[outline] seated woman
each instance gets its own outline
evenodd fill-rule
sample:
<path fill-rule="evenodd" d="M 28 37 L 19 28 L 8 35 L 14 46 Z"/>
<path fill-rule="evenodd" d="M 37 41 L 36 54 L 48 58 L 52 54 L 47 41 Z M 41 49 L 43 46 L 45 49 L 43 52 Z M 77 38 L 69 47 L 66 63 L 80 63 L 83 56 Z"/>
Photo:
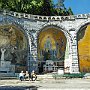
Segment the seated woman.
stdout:
<path fill-rule="evenodd" d="M 24 76 L 24 79 L 27 80 L 31 79 L 29 78 L 29 74 L 27 70 Z"/>
<path fill-rule="evenodd" d="M 36 76 L 34 69 L 31 73 L 31 80 L 34 81 L 37 79 L 37 74 Z"/>

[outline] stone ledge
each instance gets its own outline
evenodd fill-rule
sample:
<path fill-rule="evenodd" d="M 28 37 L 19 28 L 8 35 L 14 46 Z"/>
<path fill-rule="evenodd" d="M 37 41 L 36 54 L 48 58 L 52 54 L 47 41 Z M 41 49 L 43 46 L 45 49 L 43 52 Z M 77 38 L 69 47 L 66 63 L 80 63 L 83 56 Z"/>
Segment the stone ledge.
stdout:
<path fill-rule="evenodd" d="M 88 14 L 80 14 L 76 15 L 64 16 L 45 16 L 35 15 L 23 13 L 14 12 L 12 11 L 7 11 L 5 10 L 0 12 L 4 15 L 6 15 L 13 16 L 19 18 L 23 18 L 36 20 L 40 20 L 49 21 L 49 20 L 54 21 L 69 21 L 67 20 L 71 21 L 77 19 L 86 19 L 90 18 L 90 13 Z"/>

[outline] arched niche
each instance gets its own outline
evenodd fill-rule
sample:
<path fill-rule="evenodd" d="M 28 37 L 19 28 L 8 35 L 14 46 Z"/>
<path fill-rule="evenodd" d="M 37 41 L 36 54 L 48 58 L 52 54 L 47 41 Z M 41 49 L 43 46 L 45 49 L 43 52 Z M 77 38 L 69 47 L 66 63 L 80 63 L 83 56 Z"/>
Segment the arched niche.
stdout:
<path fill-rule="evenodd" d="M 77 34 L 78 46 L 78 54 L 79 62 L 80 72 L 90 72 L 90 24 L 89 23 L 84 25 L 79 29 L 79 30 Z"/>
<path fill-rule="evenodd" d="M 66 45 L 67 41 L 66 36 L 65 36 L 63 31 L 59 28 L 53 27 L 47 27 L 43 29 L 39 32 L 38 37 L 38 41 L 37 46 L 38 46 L 37 50 L 38 48 L 37 52 L 38 50 L 38 61 L 40 62 L 44 62 L 48 60 L 51 60 L 55 62 L 59 62 L 57 63 L 58 65 L 56 66 L 61 66 L 62 67 L 63 66 L 64 68 L 65 53 L 66 49 Z"/>
<path fill-rule="evenodd" d="M 4 61 L 7 61 L 5 62 L 9 61 L 10 64 L 11 68 L 10 67 L 11 71 L 12 73 L 12 68 L 13 68 L 16 73 L 22 71 L 20 70 L 26 71 L 27 69 L 27 45 L 28 47 L 27 42 L 27 37 L 25 35 L 24 31 L 20 28 L 16 27 L 18 26 L 12 25 L 3 25 L 5 26 L 0 26 L 0 59 L 1 57 L 1 50 L 2 48 L 6 49 L 5 53 L 4 54 Z M 8 63 L 7 65 L 10 65 Z M 13 65 L 15 67 L 12 67 Z M 10 66 L 7 66 L 8 67 Z"/>

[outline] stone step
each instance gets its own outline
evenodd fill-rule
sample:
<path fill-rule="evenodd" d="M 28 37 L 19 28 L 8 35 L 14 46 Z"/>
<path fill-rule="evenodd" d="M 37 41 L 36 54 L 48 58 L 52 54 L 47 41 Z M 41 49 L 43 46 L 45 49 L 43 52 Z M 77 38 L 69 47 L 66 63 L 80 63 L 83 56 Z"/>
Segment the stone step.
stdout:
<path fill-rule="evenodd" d="M 53 79 L 52 75 L 37 75 L 37 80 L 44 79 Z M 0 80 L 4 80 L 15 79 L 20 79 L 18 77 L 14 76 L 0 76 Z"/>
<path fill-rule="evenodd" d="M 14 77 L 17 76 L 13 73 L 0 73 L 0 77 Z"/>
<path fill-rule="evenodd" d="M 46 79 L 53 78 L 52 74 L 46 74 L 42 75 L 37 75 L 38 78 L 41 79 L 39 78 Z"/>
<path fill-rule="evenodd" d="M 0 77 L 0 80 L 4 80 L 13 79 L 19 79 L 16 77 L 9 77 L 11 76 L 8 77 L 4 76 L 6 77 L 2 76 L 4 77 Z"/>
<path fill-rule="evenodd" d="M 19 77 L 14 73 L 0 73 L 0 80 L 11 79 L 17 79 Z"/>
<path fill-rule="evenodd" d="M 10 73 L 0 73 L 0 79 L 17 79 L 19 77 L 18 74 Z M 53 78 L 52 74 L 43 74 L 41 75 L 37 75 L 37 78 L 40 79 L 52 79 Z"/>

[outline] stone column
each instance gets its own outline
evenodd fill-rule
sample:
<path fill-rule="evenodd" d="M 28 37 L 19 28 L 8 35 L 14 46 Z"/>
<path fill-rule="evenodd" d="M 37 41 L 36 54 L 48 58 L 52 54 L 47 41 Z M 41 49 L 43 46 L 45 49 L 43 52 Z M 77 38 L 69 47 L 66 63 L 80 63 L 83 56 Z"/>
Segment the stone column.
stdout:
<path fill-rule="evenodd" d="M 31 37 L 30 35 L 31 39 L 31 45 L 29 46 L 31 46 L 30 50 L 31 48 L 30 53 L 30 62 L 29 60 L 30 66 L 30 72 L 34 70 L 35 71 L 37 71 L 38 67 L 37 60 L 37 36 L 36 31 L 35 33 L 31 33 Z"/>
<path fill-rule="evenodd" d="M 77 46 L 77 40 L 75 35 L 74 37 L 72 47 L 72 72 L 74 73 L 78 73 L 79 71 L 79 63 L 78 59 Z"/>
<path fill-rule="evenodd" d="M 74 31 L 69 32 L 72 34 L 72 73 L 79 73 L 79 66 L 78 59 L 77 46 L 77 41 L 76 32 Z"/>
<path fill-rule="evenodd" d="M 71 42 L 72 42 L 69 36 L 67 39 L 67 42 L 65 54 L 64 67 L 64 72 L 67 73 L 72 73 L 72 49 L 71 45 L 72 47 Z"/>
<path fill-rule="evenodd" d="M 29 33 L 27 31 L 28 41 L 28 57 L 27 64 L 29 73 L 30 71 L 30 60 L 31 54 L 30 56 L 31 50 L 31 39 Z"/>

